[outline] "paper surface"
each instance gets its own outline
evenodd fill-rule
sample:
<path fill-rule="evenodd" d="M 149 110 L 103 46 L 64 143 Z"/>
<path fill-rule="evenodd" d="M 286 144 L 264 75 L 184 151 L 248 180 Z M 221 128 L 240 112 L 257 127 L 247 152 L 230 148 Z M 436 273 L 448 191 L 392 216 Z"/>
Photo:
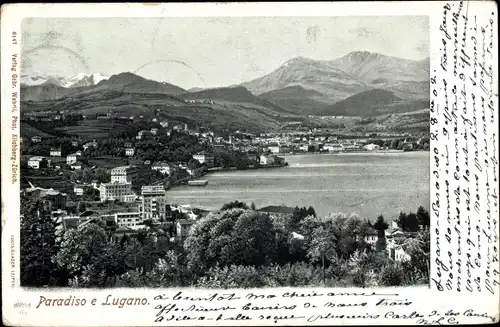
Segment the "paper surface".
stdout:
<path fill-rule="evenodd" d="M 498 13 L 494 2 L 473 1 L 469 2 L 362 3 L 198 4 L 55 4 L 30 5 L 12 4 L 2 6 L 2 281 L 3 324 L 17 326 L 79 326 L 246 325 L 421 324 L 473 324 L 498 322 L 500 282 L 498 226 Z M 183 289 L 136 289 L 24 288 L 20 286 L 20 88 L 23 69 L 21 46 L 23 40 L 22 19 L 33 17 L 91 18 L 132 17 L 245 17 L 410 16 L 429 17 L 430 61 L 430 205 L 430 286 L 383 288 L 335 288 Z M 106 51 L 106 45 L 102 44 L 99 51 Z"/>

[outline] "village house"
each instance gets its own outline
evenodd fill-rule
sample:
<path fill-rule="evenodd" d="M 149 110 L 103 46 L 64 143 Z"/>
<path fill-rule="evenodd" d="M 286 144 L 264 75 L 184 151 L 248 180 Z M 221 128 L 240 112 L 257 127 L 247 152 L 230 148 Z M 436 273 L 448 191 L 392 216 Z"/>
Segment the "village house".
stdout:
<path fill-rule="evenodd" d="M 394 251 L 394 260 L 398 262 L 404 262 L 409 261 L 411 260 L 411 256 L 406 252 L 403 245 L 399 245 L 401 246 L 396 247 Z"/>
<path fill-rule="evenodd" d="M 158 128 L 152 128 L 150 131 L 152 135 L 157 135 L 158 131 Z"/>
<path fill-rule="evenodd" d="M 372 229 L 364 236 L 364 241 L 368 244 L 374 247 L 378 240 L 378 234 L 376 230 Z"/>
<path fill-rule="evenodd" d="M 98 144 L 94 139 L 92 142 L 88 142 L 83 145 L 83 147 L 84 151 L 91 147 L 97 148 Z"/>
<path fill-rule="evenodd" d="M 210 153 L 203 151 L 193 155 L 193 159 L 194 159 L 200 162 L 200 164 L 205 164 L 208 168 L 212 168 L 214 165 L 214 155 Z"/>
<path fill-rule="evenodd" d="M 74 194 L 78 196 L 83 196 L 84 192 L 84 188 L 85 186 L 81 184 L 75 184 L 73 190 Z"/>
<path fill-rule="evenodd" d="M 324 151 L 333 152 L 341 152 L 343 149 L 342 144 L 334 143 L 328 143 L 324 145 L 323 148 Z"/>
<path fill-rule="evenodd" d="M 364 149 L 368 151 L 372 151 L 379 150 L 380 146 L 372 143 L 370 144 L 368 144 L 363 147 Z"/>
<path fill-rule="evenodd" d="M 134 156 L 135 152 L 135 148 L 129 147 L 131 148 L 126 148 L 125 151 L 125 155 L 130 157 L 133 156 Z"/>
<path fill-rule="evenodd" d="M 132 148 L 133 146 L 132 142 L 125 142 L 124 145 L 125 148 Z"/>
<path fill-rule="evenodd" d="M 78 147 L 79 146 L 79 142 L 77 141 L 71 141 L 71 145 L 74 147 Z"/>
<path fill-rule="evenodd" d="M 184 239 L 189 235 L 189 231 L 195 222 L 194 220 L 186 219 L 181 219 L 176 222 L 176 233 L 178 238 L 182 240 L 183 239 Z"/>
<path fill-rule="evenodd" d="M 125 227 L 130 229 L 135 230 L 143 228 L 142 221 L 141 213 L 136 210 L 131 211 L 122 211 L 101 215 L 102 219 L 110 220 L 120 227 Z"/>
<path fill-rule="evenodd" d="M 138 140 L 146 139 L 152 136 L 152 133 L 150 131 L 144 130 L 140 130 L 142 131 L 139 131 L 137 136 L 136 137 L 137 141 Z"/>
<path fill-rule="evenodd" d="M 48 163 L 46 159 L 44 157 L 36 156 L 37 157 L 33 157 L 29 158 L 28 163 L 27 161 L 28 167 L 35 169 L 43 168 L 47 167 Z"/>
<path fill-rule="evenodd" d="M 78 160 L 70 164 L 70 168 L 74 170 L 81 170 L 84 166 L 84 162 L 82 160 L 78 159 Z"/>
<path fill-rule="evenodd" d="M 171 165 L 165 162 L 155 162 L 151 165 L 151 169 L 154 170 L 158 171 L 163 174 L 166 175 L 170 175 L 171 171 Z"/>
<path fill-rule="evenodd" d="M 43 139 L 39 136 L 35 136 L 31 138 L 32 142 L 35 143 L 40 143 L 42 140 Z"/>
<path fill-rule="evenodd" d="M 289 146 L 283 146 L 279 145 L 281 146 L 269 146 L 268 149 L 271 153 L 289 153 L 293 151 L 293 149 Z"/>
<path fill-rule="evenodd" d="M 60 147 L 58 148 L 51 148 L 50 151 L 50 156 L 53 157 L 61 157 L 62 155 L 62 151 Z"/>
<path fill-rule="evenodd" d="M 69 165 L 74 164 L 72 163 L 76 163 L 80 156 L 78 155 L 79 154 L 73 153 L 66 156 L 66 163 Z"/>
<path fill-rule="evenodd" d="M 271 218 L 280 218 L 293 214 L 295 209 L 294 207 L 289 207 L 282 205 L 279 206 L 275 205 L 271 205 L 258 209 L 259 213 L 260 212 L 268 214 Z"/>

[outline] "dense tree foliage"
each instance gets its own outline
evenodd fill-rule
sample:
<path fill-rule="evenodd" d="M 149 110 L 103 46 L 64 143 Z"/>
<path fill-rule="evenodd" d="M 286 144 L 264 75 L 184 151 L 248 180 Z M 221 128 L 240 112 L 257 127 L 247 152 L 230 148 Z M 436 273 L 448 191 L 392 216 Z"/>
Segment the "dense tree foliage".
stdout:
<path fill-rule="evenodd" d="M 33 202 L 24 207 L 21 225 L 22 241 L 22 284 L 32 286 L 55 285 L 79 287 L 106 287 L 117 286 L 140 287 L 170 287 L 189 286 L 226 288 L 241 287 L 319 286 L 336 287 L 358 286 L 363 287 L 408 285 L 427 282 L 429 277 L 430 234 L 427 228 L 409 236 L 401 245 L 411 258 L 409 262 L 395 262 L 384 248 L 378 244 L 375 248 L 365 243 L 364 236 L 372 232 L 374 227 L 382 235 L 388 227 L 382 215 L 378 217 L 374 225 L 355 215 L 334 214 L 324 217 L 316 216 L 313 208 L 296 208 L 293 213 L 286 215 L 271 215 L 252 209 L 242 202 L 234 201 L 196 221 L 185 240 L 171 239 L 175 234 L 174 221 L 185 217 L 180 216 L 171 221 L 161 223 L 145 222 L 144 228 L 135 234 L 119 236 L 115 235 L 116 226 L 109 225 L 99 219 L 91 220 L 75 229 L 68 230 L 59 235 L 56 231 L 57 225 L 43 213 L 43 202 Z M 426 211 L 419 207 L 418 213 L 419 221 L 426 221 Z M 295 228 L 290 230 L 291 221 L 295 221 Z"/>
<path fill-rule="evenodd" d="M 20 233 L 21 238 L 20 243 L 21 275 L 21 284 L 25 286 L 51 286 L 64 285 L 67 281 L 67 275 L 63 269 L 59 269 L 53 260 L 53 256 L 58 252 L 60 246 L 57 235 L 57 231 L 58 223 L 51 219 L 50 214 L 45 210 L 42 202 L 22 196 L 21 199 L 22 203 Z"/>

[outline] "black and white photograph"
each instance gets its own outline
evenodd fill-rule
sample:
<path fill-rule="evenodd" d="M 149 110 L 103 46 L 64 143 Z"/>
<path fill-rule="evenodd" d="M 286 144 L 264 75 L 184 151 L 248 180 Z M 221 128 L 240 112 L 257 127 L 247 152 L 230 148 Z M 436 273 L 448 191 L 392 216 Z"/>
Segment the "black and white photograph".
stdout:
<path fill-rule="evenodd" d="M 84 18 L 37 17 L 22 19 L 20 64 L 20 285 L 27 288 L 177 288 L 233 289 L 293 287 L 364 288 L 387 287 L 429 287 L 430 275 L 430 63 L 429 16 L 250 17 L 106 17 Z"/>

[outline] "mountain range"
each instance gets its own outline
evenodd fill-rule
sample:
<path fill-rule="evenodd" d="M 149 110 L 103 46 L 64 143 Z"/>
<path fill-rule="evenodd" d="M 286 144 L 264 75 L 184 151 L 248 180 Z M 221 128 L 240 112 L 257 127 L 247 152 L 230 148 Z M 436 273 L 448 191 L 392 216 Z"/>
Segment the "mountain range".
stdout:
<path fill-rule="evenodd" d="M 150 80 L 128 72 L 118 74 L 108 77 L 98 73 L 92 74 L 79 74 L 70 78 L 35 76 L 22 75 L 21 80 L 21 101 L 28 102 L 50 101 L 54 104 L 77 102 L 76 108 L 85 108 L 94 112 L 89 106 L 91 104 L 100 108 L 114 108 L 118 98 L 122 101 L 129 101 L 127 109 L 139 104 L 153 108 L 162 105 L 165 112 L 175 112 L 176 117 L 188 116 L 193 119 L 192 112 L 213 111 L 217 114 L 236 116 L 241 113 L 242 119 L 251 119 L 255 112 L 267 126 L 275 126 L 277 117 L 285 116 L 296 117 L 311 115 L 374 116 L 385 114 L 410 112 L 428 108 L 429 92 L 429 60 L 410 60 L 361 51 L 357 51 L 333 60 L 316 60 L 300 57 L 289 60 L 270 73 L 256 79 L 237 85 L 208 89 L 194 88 L 187 90 L 172 84 Z M 211 100 L 215 103 L 197 101 L 187 100 Z"/>
<path fill-rule="evenodd" d="M 28 75 L 21 75 L 21 85 L 28 86 L 35 86 L 45 84 L 52 84 L 60 87 L 69 88 L 76 87 L 89 86 L 98 84 L 101 80 L 106 80 L 110 77 L 104 75 L 100 73 L 94 73 L 90 74 L 80 73 L 72 77 L 68 78 L 57 76 Z"/>

